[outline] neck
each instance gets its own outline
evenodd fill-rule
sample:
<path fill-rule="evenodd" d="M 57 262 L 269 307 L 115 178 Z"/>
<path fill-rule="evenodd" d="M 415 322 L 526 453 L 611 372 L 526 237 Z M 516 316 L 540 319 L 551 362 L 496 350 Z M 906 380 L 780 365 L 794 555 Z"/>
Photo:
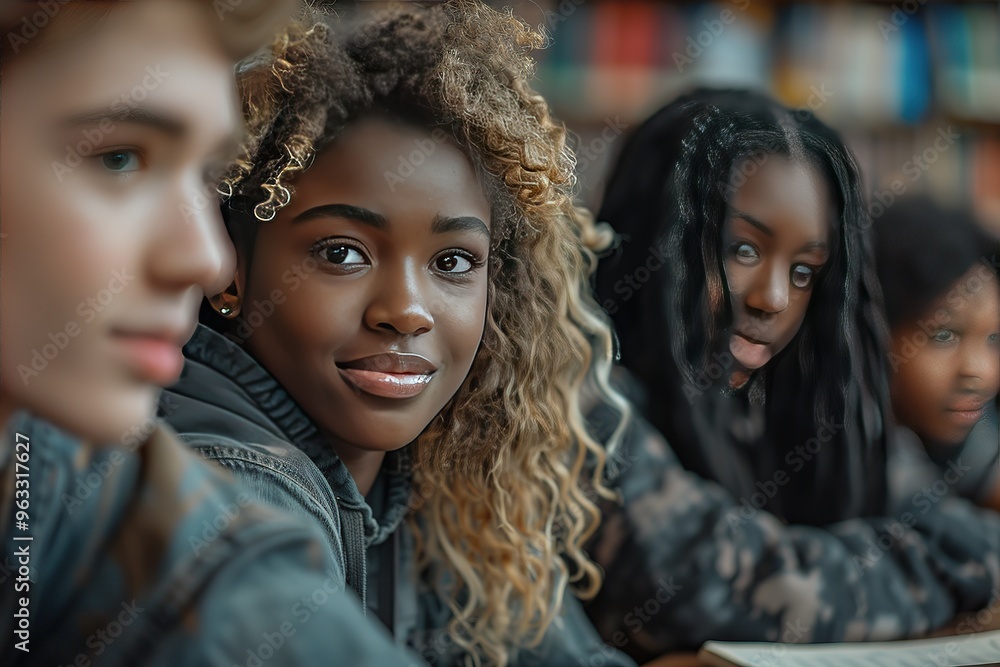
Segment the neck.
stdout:
<path fill-rule="evenodd" d="M 380 470 L 385 456 L 385 452 L 364 450 L 354 447 L 337 447 L 337 453 L 346 466 L 354 480 L 362 496 L 367 496 Z"/>
<path fill-rule="evenodd" d="M 729 385 L 731 389 L 739 389 L 746 385 L 750 378 L 751 373 L 746 370 L 735 370 L 730 376 Z"/>

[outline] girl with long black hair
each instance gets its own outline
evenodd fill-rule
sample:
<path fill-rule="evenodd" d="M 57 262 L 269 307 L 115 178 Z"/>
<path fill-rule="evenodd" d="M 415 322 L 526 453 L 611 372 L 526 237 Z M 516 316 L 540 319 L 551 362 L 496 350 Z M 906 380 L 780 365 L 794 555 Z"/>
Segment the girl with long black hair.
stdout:
<path fill-rule="evenodd" d="M 598 270 L 598 290 L 620 337 L 621 359 L 648 391 L 647 417 L 668 439 L 684 466 L 702 476 L 719 482 L 737 496 L 753 494 L 758 480 L 786 479 L 765 507 L 787 521 L 815 525 L 883 511 L 884 425 L 888 402 L 885 374 L 885 329 L 858 169 L 842 140 L 807 111 L 792 112 L 762 96 L 736 92 L 705 92 L 673 102 L 648 121 L 625 148 L 598 218 L 609 223 L 628 240 Z M 741 113 L 726 113 L 696 103 L 701 98 Z M 663 268 L 649 271 L 649 257 L 662 256 Z"/>
<path fill-rule="evenodd" d="M 624 424 L 621 446 L 611 446 L 607 473 L 622 502 L 605 506 L 600 530 L 588 548 L 606 572 L 604 587 L 586 610 L 603 637 L 641 662 L 673 649 L 694 649 L 707 640 L 814 642 L 877 640 L 919 636 L 950 621 L 956 613 L 1000 605 L 1000 516 L 953 497 L 930 503 L 923 495 L 887 496 L 886 452 L 891 426 L 886 373 L 888 344 L 857 167 L 841 140 L 807 111 L 792 112 L 755 93 L 703 91 L 666 106 L 635 132 L 622 153 L 598 219 L 612 223 L 623 242 L 598 270 L 601 305 L 615 319 L 623 363 L 643 382 L 620 382 L 667 440 L 643 419 L 597 402 L 588 418 L 599 440 Z"/>

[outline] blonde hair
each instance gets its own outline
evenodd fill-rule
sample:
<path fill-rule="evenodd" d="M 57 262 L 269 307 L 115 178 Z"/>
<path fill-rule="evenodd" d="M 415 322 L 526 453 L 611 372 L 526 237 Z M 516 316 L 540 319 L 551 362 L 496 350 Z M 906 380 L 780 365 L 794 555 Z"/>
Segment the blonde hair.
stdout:
<path fill-rule="evenodd" d="M 399 5 L 360 22 L 310 13 L 276 41 L 271 51 L 243 65 L 238 76 L 251 130 L 246 152 L 225 183 L 226 193 L 243 199 L 259 220 L 270 220 L 294 195 L 292 179 L 347 124 L 373 113 L 422 109 L 419 123 L 447 129 L 477 167 L 493 209 L 488 313 L 483 341 L 463 386 L 414 443 L 414 488 L 422 490 L 411 506 L 420 567 L 441 584 L 454 615 L 448 631 L 474 664 L 507 664 L 516 648 L 536 644 L 559 611 L 569 584 L 582 598 L 596 594 L 603 575 L 583 550 L 600 519 L 596 496 L 612 497 L 603 479 L 607 449 L 587 432 L 581 403 L 587 391 L 625 412 L 624 402 L 608 384 L 613 342 L 605 317 L 591 297 L 587 282 L 596 262 L 593 251 L 610 243 L 610 231 L 597 226 L 589 213 L 574 205 L 575 157 L 567 145 L 565 128 L 553 119 L 545 102 L 528 84 L 535 65 L 528 52 L 542 45 L 543 36 L 509 14 L 501 14 L 474 0 L 453 0 L 431 8 Z M 338 24 L 345 34 L 334 40 Z"/>

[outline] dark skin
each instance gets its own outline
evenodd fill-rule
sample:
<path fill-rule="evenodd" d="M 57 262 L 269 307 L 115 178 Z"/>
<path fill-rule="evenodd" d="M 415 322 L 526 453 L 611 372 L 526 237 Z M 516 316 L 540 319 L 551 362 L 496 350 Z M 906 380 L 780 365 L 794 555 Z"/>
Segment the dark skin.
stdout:
<path fill-rule="evenodd" d="M 467 377 L 483 335 L 487 304 L 490 209 L 474 169 L 464 153 L 450 141 L 437 141 L 425 130 L 370 117 L 347 128 L 295 182 L 296 194 L 274 220 L 259 226 L 249 277 L 246 258 L 240 255 L 238 284 L 244 317 L 253 312 L 255 302 L 283 300 L 246 341 L 246 349 L 268 369 L 315 422 L 347 466 L 363 495 L 370 490 L 386 453 L 411 443 L 455 394 Z M 414 166 L 412 175 L 399 179 L 401 158 Z"/>
<path fill-rule="evenodd" d="M 953 447 L 962 443 L 982 416 L 983 406 L 996 398 L 1000 379 L 1000 287 L 995 273 L 983 265 L 977 265 L 952 285 L 948 292 L 933 302 L 920 319 L 895 326 L 892 331 L 891 366 L 891 393 L 897 421 L 915 432 L 924 442 Z M 926 332 L 917 322 L 924 322 Z"/>
<path fill-rule="evenodd" d="M 755 370 L 762 367 L 791 342 L 805 318 L 816 277 L 829 255 L 831 201 L 827 185 L 813 166 L 776 155 L 769 155 L 733 194 L 722 230 L 724 262 L 734 320 L 727 347 L 735 359 L 729 386 L 736 388 L 743 386 Z"/>

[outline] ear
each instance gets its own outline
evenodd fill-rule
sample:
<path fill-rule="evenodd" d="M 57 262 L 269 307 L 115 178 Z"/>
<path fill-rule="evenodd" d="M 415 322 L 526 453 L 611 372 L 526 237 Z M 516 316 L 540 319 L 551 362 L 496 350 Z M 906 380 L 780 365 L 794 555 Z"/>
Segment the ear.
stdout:
<path fill-rule="evenodd" d="M 223 206 L 223 216 L 227 230 L 235 248 L 236 256 L 236 267 L 232 287 L 238 295 L 242 296 L 246 291 L 246 279 L 248 275 L 259 223 L 252 215 L 243 210 L 250 205 L 245 201 L 235 199 Z"/>
<path fill-rule="evenodd" d="M 224 291 L 216 295 L 208 297 L 208 301 L 216 312 L 226 319 L 234 319 L 240 314 L 242 303 L 242 291 L 240 273 L 238 269 L 234 280 Z"/>
<path fill-rule="evenodd" d="M 252 218 L 239 212 L 239 208 L 232 207 L 232 202 L 222 205 L 222 211 L 227 231 L 235 249 L 235 269 L 232 282 L 221 292 L 208 298 L 209 303 L 219 314 L 228 319 L 234 319 L 240 314 L 243 296 L 246 290 L 246 278 L 252 252 L 256 229 L 249 226 L 257 223 Z"/>

